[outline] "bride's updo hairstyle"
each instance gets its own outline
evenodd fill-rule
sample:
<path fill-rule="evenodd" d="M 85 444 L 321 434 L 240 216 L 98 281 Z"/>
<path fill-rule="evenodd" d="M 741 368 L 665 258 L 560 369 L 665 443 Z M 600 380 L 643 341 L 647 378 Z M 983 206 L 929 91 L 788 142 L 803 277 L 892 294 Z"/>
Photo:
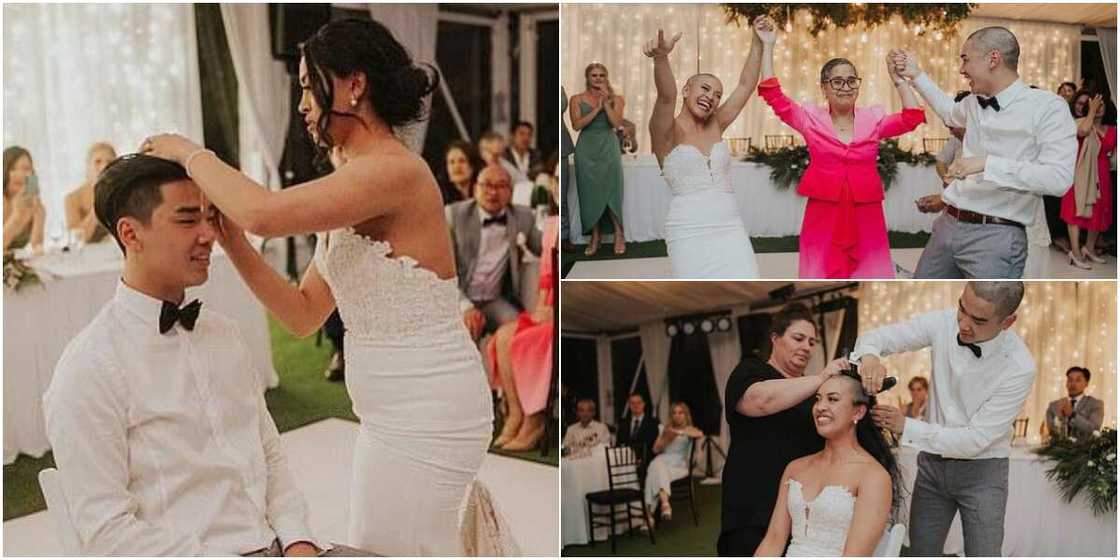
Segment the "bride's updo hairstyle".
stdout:
<path fill-rule="evenodd" d="M 875 424 L 870 413 L 871 409 L 876 405 L 876 397 L 868 394 L 864 391 L 862 380 L 853 368 L 834 377 L 848 381 L 850 391 L 853 396 L 853 402 L 855 406 L 863 405 L 867 407 L 867 412 L 857 423 L 855 428 L 857 441 L 861 447 L 876 459 L 890 475 L 892 483 L 892 490 L 891 519 L 896 520 L 903 490 L 902 478 L 894 455 L 891 451 L 891 447 L 884 434 Z"/>
<path fill-rule="evenodd" d="M 328 130 L 331 117 L 359 119 L 357 115 L 333 110 L 334 92 L 330 76 L 347 77 L 359 71 L 366 75 L 366 87 L 359 104 L 368 100 L 377 116 L 392 128 L 426 119 L 423 99 L 431 94 L 439 84 L 439 73 L 429 64 L 416 65 L 407 51 L 383 24 L 369 19 L 346 19 L 326 23 L 300 47 L 307 66 L 312 95 L 322 110 L 317 126 L 319 135 L 328 149 L 334 144 Z"/>

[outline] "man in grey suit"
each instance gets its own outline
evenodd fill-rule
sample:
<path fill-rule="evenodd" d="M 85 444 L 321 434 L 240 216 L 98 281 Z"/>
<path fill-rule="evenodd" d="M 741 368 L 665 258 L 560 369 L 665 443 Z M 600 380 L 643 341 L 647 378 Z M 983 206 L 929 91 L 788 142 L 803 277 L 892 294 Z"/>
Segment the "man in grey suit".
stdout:
<path fill-rule="evenodd" d="M 1104 416 L 1104 402 L 1084 393 L 1092 375 L 1087 368 L 1075 366 L 1068 369 L 1066 373 L 1067 380 L 1066 385 L 1068 397 L 1052 401 L 1046 410 L 1046 423 L 1052 435 L 1068 435 L 1072 436 L 1087 435 L 1101 428 Z"/>
<path fill-rule="evenodd" d="M 490 164 L 480 172 L 476 183 L 475 198 L 446 206 L 445 211 L 454 246 L 460 292 L 460 304 L 465 323 L 475 340 L 504 323 L 515 320 L 523 306 L 520 302 L 521 278 L 520 272 L 524 249 L 539 256 L 541 249 L 541 232 L 536 228 L 534 214 L 530 208 L 511 204 L 512 182 L 510 174 L 499 164 Z"/>

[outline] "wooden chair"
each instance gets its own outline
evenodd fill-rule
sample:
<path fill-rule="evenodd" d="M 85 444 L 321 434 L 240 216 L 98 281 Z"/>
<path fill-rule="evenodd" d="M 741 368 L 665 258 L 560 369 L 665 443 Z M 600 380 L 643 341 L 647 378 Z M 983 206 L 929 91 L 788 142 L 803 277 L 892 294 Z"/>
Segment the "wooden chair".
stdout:
<path fill-rule="evenodd" d="M 590 544 L 595 545 L 595 530 L 600 527 L 609 528 L 612 554 L 616 553 L 616 523 L 619 516 L 624 513 L 631 537 L 635 529 L 634 515 L 639 513 L 641 523 L 645 523 L 649 516 L 644 497 L 639 469 L 643 461 L 643 454 L 626 445 L 606 448 L 606 458 L 608 477 L 608 490 L 589 493 L 584 496 L 587 502 Z M 593 505 L 605 506 L 609 510 L 605 513 L 595 513 Z M 653 527 L 648 527 L 651 544 L 656 545 Z"/>
<path fill-rule="evenodd" d="M 739 157 L 749 154 L 752 144 L 752 139 L 749 137 L 737 137 L 735 138 L 728 138 L 726 141 L 732 155 Z"/>
<path fill-rule="evenodd" d="M 935 154 L 940 152 L 949 139 L 945 137 L 927 137 L 923 139 L 923 148 L 926 153 Z"/>
<path fill-rule="evenodd" d="M 692 469 L 697 446 L 697 440 L 692 438 L 689 445 L 688 464 L 688 474 L 684 477 L 672 481 L 670 485 L 670 503 L 687 501 L 690 507 L 694 523 L 698 527 L 698 515 L 695 502 L 694 481 L 692 474 Z"/>
<path fill-rule="evenodd" d="M 1012 441 L 1027 437 L 1029 421 L 1029 418 L 1020 418 L 1015 420 L 1013 426 L 1014 426 L 1013 437 Z"/>
<path fill-rule="evenodd" d="M 794 135 L 764 135 L 765 146 L 766 152 L 774 152 L 783 148 L 794 146 Z"/>

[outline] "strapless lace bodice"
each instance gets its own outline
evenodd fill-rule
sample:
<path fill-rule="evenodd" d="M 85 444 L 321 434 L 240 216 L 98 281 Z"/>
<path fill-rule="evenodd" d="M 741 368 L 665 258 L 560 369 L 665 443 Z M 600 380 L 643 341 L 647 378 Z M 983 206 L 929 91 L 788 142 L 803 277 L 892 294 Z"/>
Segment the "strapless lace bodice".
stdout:
<path fill-rule="evenodd" d="M 361 340 L 411 346 L 432 344 L 448 338 L 466 336 L 458 304 L 459 293 L 456 278 L 441 279 L 432 271 L 418 266 L 415 260 L 406 256 L 393 257 L 390 243 L 362 237 L 351 228 L 320 234 L 314 262 L 330 288 L 346 328 L 346 336 Z"/>
<path fill-rule="evenodd" d="M 855 498 L 844 486 L 832 485 L 824 487 L 813 501 L 806 503 L 801 482 L 791 478 L 788 482 L 787 504 L 791 520 L 791 534 L 792 540 L 787 550 L 786 556 L 841 556 L 854 512 Z"/>
<path fill-rule="evenodd" d="M 677 145 L 666 157 L 663 163 L 663 175 L 675 196 L 702 190 L 714 189 L 726 192 L 732 192 L 730 180 L 731 152 L 725 143 L 718 142 L 711 147 L 711 155 L 707 156 L 694 146 L 686 144 Z"/>

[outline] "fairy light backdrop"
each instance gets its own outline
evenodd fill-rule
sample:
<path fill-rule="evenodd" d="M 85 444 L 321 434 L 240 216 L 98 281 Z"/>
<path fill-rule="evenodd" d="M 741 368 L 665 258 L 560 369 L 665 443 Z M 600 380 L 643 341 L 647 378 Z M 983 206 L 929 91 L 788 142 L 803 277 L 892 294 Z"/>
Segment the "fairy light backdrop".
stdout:
<path fill-rule="evenodd" d="M 40 182 L 42 200 L 47 212 L 47 236 L 60 235 L 64 226 L 63 198 L 85 180 L 86 153 L 91 143 L 104 140 L 112 143 L 120 154 L 135 151 L 145 136 L 164 131 L 177 131 L 201 142 L 202 124 L 194 12 L 192 4 L 5 4 L 3 10 L 4 84 L 4 145 L 22 145 L 30 150 Z"/>
<path fill-rule="evenodd" d="M 1038 440 L 1040 427 L 1045 421 L 1045 411 L 1051 401 L 1067 396 L 1065 371 L 1075 365 L 1087 367 L 1093 374 L 1086 393 L 1105 401 L 1105 426 L 1116 426 L 1116 282 L 1103 282 L 1028 282 L 1023 302 L 1018 311 L 1018 318 L 1012 328 L 1024 341 L 1035 359 L 1038 371 L 1034 385 L 1019 417 L 1030 417 L 1028 430 L 1031 440 Z M 909 282 L 861 282 L 858 292 L 860 332 L 866 332 L 881 326 L 905 320 L 925 312 L 955 307 L 965 284 L 961 282 Z M 920 375 L 930 379 L 931 358 L 930 349 L 890 356 L 885 359 L 888 371 L 899 378 L 899 384 L 889 392 L 886 401 L 896 405 L 910 402 L 907 384 L 911 378 Z"/>
<path fill-rule="evenodd" d="M 1077 78 L 1080 73 L 1080 27 L 1075 25 L 973 17 L 962 22 L 956 37 L 934 32 L 919 35 L 920 27 L 906 26 L 897 16 L 887 24 L 868 29 L 828 30 L 816 38 L 806 31 L 812 16 L 803 10 L 795 15 L 797 23 L 780 32 L 775 50 L 775 71 L 788 95 L 806 104 L 821 104 L 825 102 L 819 88 L 819 69 L 830 57 L 841 56 L 853 61 L 863 79 L 859 105 L 881 105 L 891 112 L 901 110 L 901 103 L 886 70 L 885 56 L 893 46 L 909 48 L 919 55 L 923 69 L 950 95 L 969 86 L 958 73 L 959 46 L 971 31 L 990 25 L 1003 25 L 1017 35 L 1021 48 L 1019 73 L 1025 82 L 1053 92 L 1061 82 Z M 625 118 L 637 124 L 640 150 L 649 153 L 648 121 L 656 95 L 652 61 L 642 54 L 642 44 L 655 37 L 659 26 L 669 35 L 684 32 L 669 59 L 679 88 L 687 77 L 698 72 L 711 72 L 723 80 L 725 95 L 733 89 L 750 48 L 751 34 L 744 21 L 741 26 L 726 23 L 726 17 L 718 4 L 562 4 L 563 83 L 570 96 L 585 89 L 584 68 L 593 61 L 606 65 L 613 88 L 627 99 Z M 724 134 L 725 138 L 750 137 L 760 147 L 766 134 L 792 134 L 800 140 L 799 135 L 779 121 L 757 95 L 753 95 L 741 115 Z M 926 124 L 899 139 L 902 149 L 920 149 L 922 137 L 946 137 L 950 134 L 931 110 Z"/>

